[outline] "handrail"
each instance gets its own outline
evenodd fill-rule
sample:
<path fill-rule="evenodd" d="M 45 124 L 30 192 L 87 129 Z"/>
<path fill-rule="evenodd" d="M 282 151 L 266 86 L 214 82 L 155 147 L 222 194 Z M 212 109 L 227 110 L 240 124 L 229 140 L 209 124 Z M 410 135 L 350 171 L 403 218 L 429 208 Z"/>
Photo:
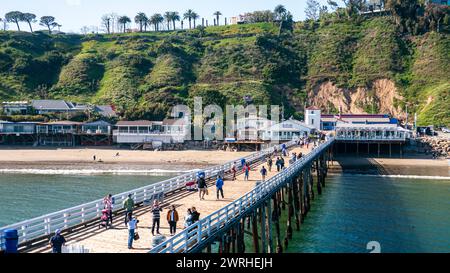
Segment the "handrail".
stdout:
<path fill-rule="evenodd" d="M 7 229 L 14 229 L 18 230 L 19 240 L 19 244 L 44 237 L 48 236 L 58 229 L 65 230 L 78 225 L 87 223 L 99 218 L 102 210 L 104 206 L 102 198 L 97 200 L 62 210 L 9 225 L 0 228 L 0 234 Z M 136 204 L 149 200 L 153 200 L 166 193 L 185 188 L 187 183 L 196 180 L 196 170 L 188 173 L 146 186 L 125 192 L 113 195 L 114 202 L 113 211 L 119 211 L 122 207 L 122 202 L 131 194 Z M 204 169 L 203 170 L 207 179 L 216 176 L 220 173 L 230 171 L 234 162 L 240 162 L 243 158 L 247 162 L 251 163 L 261 160 L 274 151 L 275 147 L 280 147 L 280 144 L 235 160 L 230 161 L 222 165 L 214 166 Z M 285 143 L 286 147 L 291 147 L 296 141 Z"/>
<path fill-rule="evenodd" d="M 296 174 L 317 155 L 330 146 L 336 138 L 332 137 L 314 149 L 309 153 L 296 161 L 286 169 L 272 177 L 266 181 L 261 183 L 252 190 L 240 197 L 240 198 L 200 220 L 179 233 L 156 246 L 151 249 L 149 253 L 171 253 L 188 252 L 191 244 L 197 244 L 209 237 L 214 230 L 218 230 L 222 227 L 231 222 L 237 217 L 245 213 L 250 210 L 252 205 L 269 197 L 270 192 L 281 187 L 292 177 Z"/>

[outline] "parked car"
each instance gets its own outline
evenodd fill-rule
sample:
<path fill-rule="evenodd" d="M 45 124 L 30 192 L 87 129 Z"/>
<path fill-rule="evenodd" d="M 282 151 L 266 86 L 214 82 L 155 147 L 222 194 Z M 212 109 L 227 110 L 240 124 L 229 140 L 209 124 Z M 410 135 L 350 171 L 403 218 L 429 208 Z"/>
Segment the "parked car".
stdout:
<path fill-rule="evenodd" d="M 440 130 L 442 130 L 442 132 L 446 133 L 450 133 L 450 129 L 445 127 L 444 127 Z"/>

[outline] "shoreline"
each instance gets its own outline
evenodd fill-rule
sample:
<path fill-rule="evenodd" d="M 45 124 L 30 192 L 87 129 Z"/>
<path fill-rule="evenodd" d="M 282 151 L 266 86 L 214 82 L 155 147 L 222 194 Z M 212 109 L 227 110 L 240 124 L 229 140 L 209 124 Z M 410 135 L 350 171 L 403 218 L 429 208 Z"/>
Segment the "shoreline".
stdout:
<path fill-rule="evenodd" d="M 396 176 L 413 177 L 449 177 L 450 179 L 450 160 L 444 159 L 406 158 L 370 158 L 354 157 L 340 156 L 342 157 L 336 157 L 330 172 L 334 173 L 351 174 L 372 175 L 392 177 Z"/>

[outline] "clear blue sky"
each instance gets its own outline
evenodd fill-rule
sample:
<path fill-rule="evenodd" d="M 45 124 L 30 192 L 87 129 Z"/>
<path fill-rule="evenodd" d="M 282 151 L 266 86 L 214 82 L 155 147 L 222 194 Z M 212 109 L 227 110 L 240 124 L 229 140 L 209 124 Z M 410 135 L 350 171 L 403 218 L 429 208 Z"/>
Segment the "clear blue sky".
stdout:
<path fill-rule="evenodd" d="M 213 17 L 212 13 L 219 9 L 225 17 L 230 17 L 247 12 L 258 10 L 272 9 L 278 4 L 283 4 L 287 9 L 293 13 L 295 20 L 301 20 L 305 17 L 304 12 L 306 4 L 306 0 L 221 0 L 223 1 L 212 0 L 103 0 L 1 0 L 0 11 L 2 18 L 6 12 L 17 10 L 24 12 L 30 12 L 35 14 L 39 17 L 46 15 L 50 15 L 56 17 L 57 22 L 62 25 L 61 31 L 72 32 L 80 32 L 81 26 L 100 26 L 100 19 L 103 14 L 114 12 L 120 15 L 126 15 L 133 18 L 137 12 L 142 11 L 149 15 L 156 13 L 163 13 L 166 11 L 177 11 L 181 14 L 185 11 L 190 8 L 196 11 L 200 16 L 213 22 Z M 21 30 L 28 30 L 27 24 L 21 24 Z M 16 30 L 16 25 L 10 24 L 9 29 Z M 36 23 L 34 29 L 44 29 Z M 320 3 L 325 4 L 327 0 L 318 0 Z"/>

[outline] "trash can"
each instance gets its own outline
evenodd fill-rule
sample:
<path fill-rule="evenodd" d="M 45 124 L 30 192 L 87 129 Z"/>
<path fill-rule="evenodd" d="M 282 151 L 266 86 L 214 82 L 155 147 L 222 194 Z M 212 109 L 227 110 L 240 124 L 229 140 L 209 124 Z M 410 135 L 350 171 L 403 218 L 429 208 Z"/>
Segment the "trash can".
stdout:
<path fill-rule="evenodd" d="M 18 247 L 18 231 L 14 229 L 8 229 L 3 231 L 3 235 L 5 243 L 5 253 L 17 253 Z"/>

